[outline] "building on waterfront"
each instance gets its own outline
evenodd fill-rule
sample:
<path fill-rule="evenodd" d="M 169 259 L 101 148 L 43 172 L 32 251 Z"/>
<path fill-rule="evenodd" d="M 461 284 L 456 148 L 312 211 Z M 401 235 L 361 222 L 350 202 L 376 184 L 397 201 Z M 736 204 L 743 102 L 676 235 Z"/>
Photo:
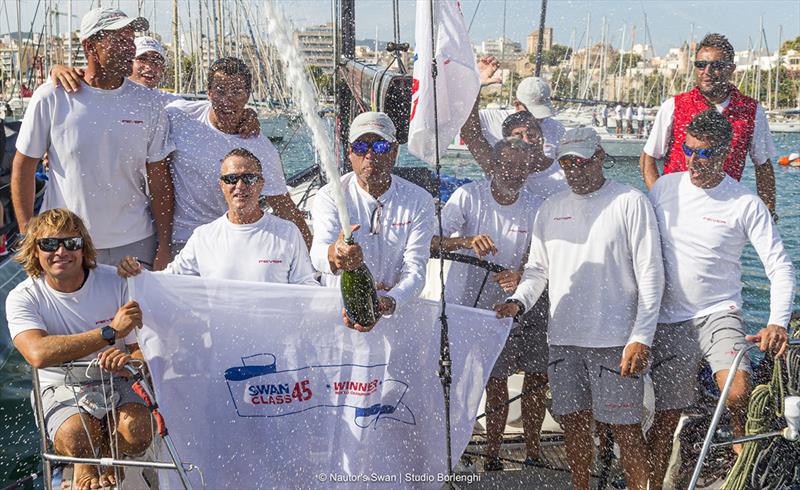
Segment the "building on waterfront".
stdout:
<path fill-rule="evenodd" d="M 539 30 L 537 28 L 527 36 L 527 55 L 535 54 L 537 47 L 539 35 Z M 543 51 L 548 51 L 552 49 L 553 41 L 553 27 L 544 27 L 543 44 Z"/>
<path fill-rule="evenodd" d="M 307 27 L 294 33 L 294 40 L 309 65 L 319 66 L 325 73 L 332 73 L 334 69 L 334 30 L 332 22 L 327 24 Z"/>

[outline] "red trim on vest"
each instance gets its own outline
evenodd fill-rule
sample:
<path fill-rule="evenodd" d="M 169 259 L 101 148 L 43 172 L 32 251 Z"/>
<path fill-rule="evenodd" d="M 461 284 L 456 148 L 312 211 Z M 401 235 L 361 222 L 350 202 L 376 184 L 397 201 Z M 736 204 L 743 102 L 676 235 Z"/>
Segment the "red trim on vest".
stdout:
<path fill-rule="evenodd" d="M 737 181 L 741 179 L 748 150 L 750 148 L 755 124 L 755 116 L 757 101 L 740 93 L 735 87 L 731 87 L 729 103 L 722 113 L 733 126 L 732 148 L 724 165 L 725 172 Z M 664 174 L 683 171 L 687 170 L 685 156 L 681 147 L 686 137 L 686 127 L 697 114 L 711 108 L 697 86 L 693 90 L 674 96 L 675 107 L 673 117 L 671 141 L 665 161 Z"/>

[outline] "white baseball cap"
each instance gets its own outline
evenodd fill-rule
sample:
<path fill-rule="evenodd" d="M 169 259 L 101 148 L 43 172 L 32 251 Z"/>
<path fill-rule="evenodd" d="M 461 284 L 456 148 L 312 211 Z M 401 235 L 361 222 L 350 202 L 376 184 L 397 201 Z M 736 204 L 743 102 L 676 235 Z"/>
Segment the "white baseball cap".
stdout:
<path fill-rule="evenodd" d="M 391 143 L 396 142 L 396 129 L 394 124 L 387 114 L 380 112 L 363 112 L 356 117 L 351 123 L 349 133 L 349 142 L 353 143 L 360 137 L 366 134 L 375 134 L 382 137 Z"/>
<path fill-rule="evenodd" d="M 126 27 L 130 25 L 137 31 L 147 31 L 149 28 L 149 22 L 144 17 L 129 17 L 121 10 L 108 7 L 104 7 L 91 10 L 83 16 L 80 29 L 80 41 L 85 40 L 101 31 L 115 31 Z"/>
<path fill-rule="evenodd" d="M 141 36 L 134 39 L 136 50 L 135 57 L 138 57 L 148 52 L 154 52 L 158 54 L 163 58 L 166 59 L 166 54 L 164 49 L 160 42 L 154 38 L 147 36 Z"/>
<path fill-rule="evenodd" d="M 550 95 L 550 87 L 543 79 L 536 77 L 529 77 L 522 80 L 517 88 L 516 94 L 516 98 L 526 106 L 527 110 L 533 114 L 538 119 L 542 119 L 553 116 L 554 112 L 552 107 Z"/>
<path fill-rule="evenodd" d="M 566 155 L 575 155 L 585 159 L 591 158 L 600 147 L 601 140 L 595 129 L 588 127 L 581 127 L 568 130 L 562 139 L 559 144 L 558 159 Z"/>

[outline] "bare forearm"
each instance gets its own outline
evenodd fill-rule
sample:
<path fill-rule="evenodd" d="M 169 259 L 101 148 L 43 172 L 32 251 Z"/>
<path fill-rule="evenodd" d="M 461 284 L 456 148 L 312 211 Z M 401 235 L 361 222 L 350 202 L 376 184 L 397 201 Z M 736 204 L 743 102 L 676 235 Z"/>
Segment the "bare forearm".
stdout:
<path fill-rule="evenodd" d="M 441 239 L 441 248 L 440 250 L 440 237 L 434 236 L 431 241 L 431 252 L 437 252 L 441 250 L 445 252 L 450 252 L 462 249 L 467 249 L 471 247 L 470 241 L 472 237 L 450 237 Z"/>
<path fill-rule="evenodd" d="M 155 223 L 159 245 L 169 247 L 171 240 L 173 215 L 174 209 L 174 189 L 172 179 L 169 170 L 169 164 L 165 161 L 153 163 L 147 165 L 147 169 L 148 181 L 151 192 L 151 210 Z"/>
<path fill-rule="evenodd" d="M 656 181 L 660 176 L 657 165 L 656 159 L 649 155 L 643 152 L 640 157 L 640 168 L 643 178 L 648 190 L 652 188 Z"/>
<path fill-rule="evenodd" d="M 494 154 L 491 146 L 486 139 L 482 132 L 479 115 L 479 104 L 480 96 L 478 96 L 465 124 L 462 128 L 461 137 L 483 172 L 488 174 L 492 169 L 494 161 L 493 158 Z"/>
<path fill-rule="evenodd" d="M 293 222 L 297 226 L 301 233 L 306 244 L 307 248 L 311 248 L 313 237 L 311 232 L 307 225 L 303 214 L 292 200 L 289 194 L 274 196 L 268 196 L 267 201 L 276 216 L 285 220 Z"/>
<path fill-rule="evenodd" d="M 29 332 L 24 332 L 15 338 L 14 342 L 18 349 L 32 366 L 36 368 L 44 368 L 56 366 L 72 361 L 86 357 L 108 346 L 108 342 L 102 338 L 100 329 L 96 328 L 83 333 L 70 335 L 46 335 L 25 341 L 19 338 Z"/>
<path fill-rule="evenodd" d="M 757 192 L 759 196 L 771 212 L 775 213 L 776 198 L 776 194 L 774 170 L 771 161 L 767 160 L 764 164 L 756 166 L 756 180 Z"/>
<path fill-rule="evenodd" d="M 11 186 L 11 196 L 16 218 L 20 231 L 24 233 L 33 214 L 35 190 L 35 170 L 38 163 L 38 159 L 24 155 L 17 152 L 12 163 Z"/>

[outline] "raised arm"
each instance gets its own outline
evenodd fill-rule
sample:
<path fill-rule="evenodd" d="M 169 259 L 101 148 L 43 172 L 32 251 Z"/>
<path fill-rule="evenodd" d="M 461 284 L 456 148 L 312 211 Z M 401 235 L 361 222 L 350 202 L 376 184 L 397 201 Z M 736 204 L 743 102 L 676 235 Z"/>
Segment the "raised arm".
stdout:
<path fill-rule="evenodd" d="M 302 234 L 307 250 L 311 248 L 313 239 L 312 234 L 306 222 L 303 214 L 291 199 L 290 195 L 287 193 L 282 195 L 266 196 L 266 201 L 273 210 L 275 215 L 279 217 L 295 224 Z"/>
<path fill-rule="evenodd" d="M 494 165 L 494 154 L 493 149 L 483 134 L 480 124 L 479 111 L 480 95 L 479 93 L 471 112 L 461 131 L 461 138 L 464 142 L 484 173 L 489 173 Z M 495 75 L 500 63 L 493 57 L 484 57 L 479 59 L 478 63 L 478 67 L 480 74 L 481 86 L 500 83 L 500 78 Z"/>

